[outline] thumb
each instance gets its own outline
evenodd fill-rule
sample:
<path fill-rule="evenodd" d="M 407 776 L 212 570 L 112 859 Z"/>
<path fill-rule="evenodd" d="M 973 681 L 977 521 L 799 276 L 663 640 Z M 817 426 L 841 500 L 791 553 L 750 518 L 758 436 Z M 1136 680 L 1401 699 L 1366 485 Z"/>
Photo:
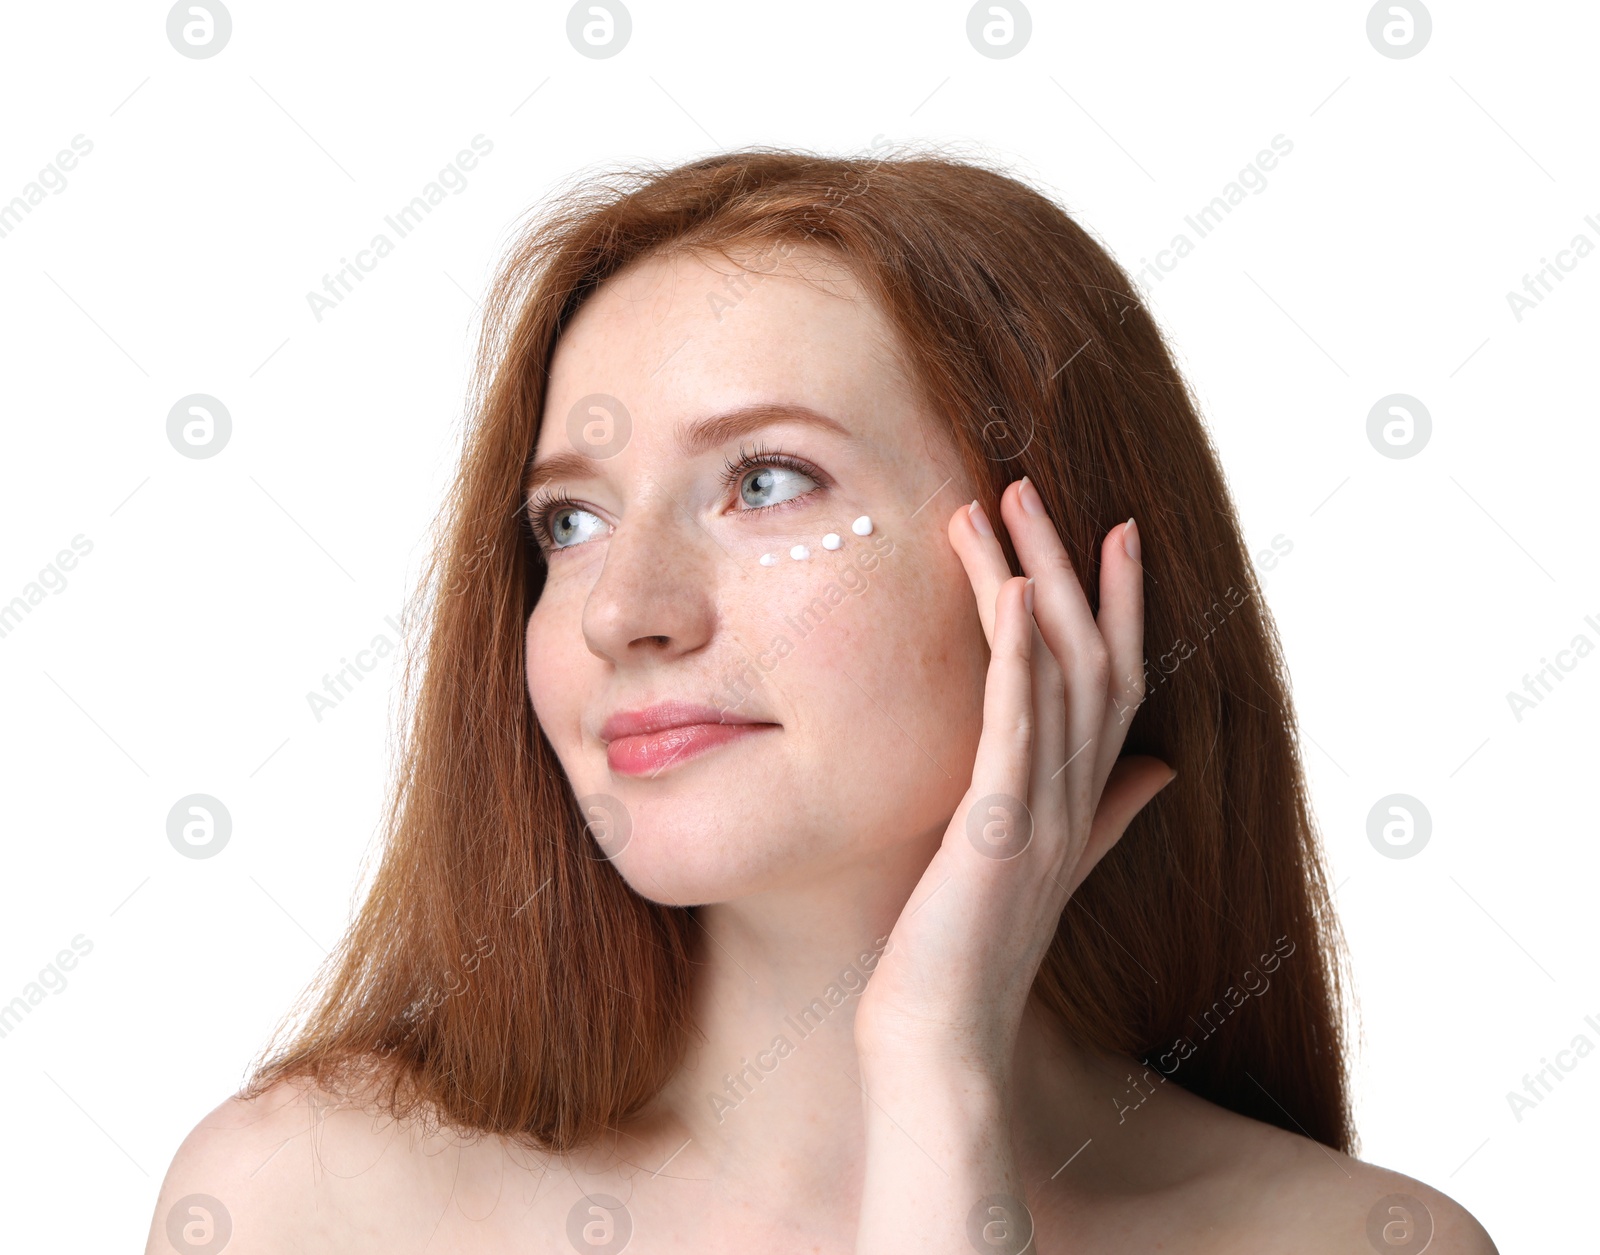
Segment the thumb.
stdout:
<path fill-rule="evenodd" d="M 1071 887 L 1073 891 L 1120 838 L 1134 818 L 1177 775 L 1176 771 L 1161 759 L 1148 755 L 1129 755 L 1116 760 L 1108 776 L 1092 821 L 1088 840 L 1073 872 Z"/>

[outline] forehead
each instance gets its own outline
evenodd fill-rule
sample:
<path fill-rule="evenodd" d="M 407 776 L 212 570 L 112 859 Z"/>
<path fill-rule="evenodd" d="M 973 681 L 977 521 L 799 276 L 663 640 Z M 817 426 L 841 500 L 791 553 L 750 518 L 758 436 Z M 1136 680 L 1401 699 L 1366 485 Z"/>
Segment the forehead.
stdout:
<path fill-rule="evenodd" d="M 611 277 L 588 299 L 556 343 L 537 452 L 556 452 L 568 443 L 566 416 L 577 402 L 598 394 L 620 400 L 638 427 L 670 426 L 746 405 L 778 401 L 806 405 L 853 427 L 871 418 L 915 420 L 914 405 L 896 335 L 887 319 L 838 257 L 817 246 L 791 243 L 712 253 L 684 253 L 643 259 Z"/>

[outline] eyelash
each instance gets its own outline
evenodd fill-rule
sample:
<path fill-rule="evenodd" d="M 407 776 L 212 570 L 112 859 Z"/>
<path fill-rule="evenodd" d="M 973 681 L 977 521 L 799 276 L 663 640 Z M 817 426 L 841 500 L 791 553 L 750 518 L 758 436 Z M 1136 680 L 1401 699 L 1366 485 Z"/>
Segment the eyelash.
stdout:
<path fill-rule="evenodd" d="M 736 488 L 745 475 L 753 469 L 774 466 L 792 470 L 816 481 L 820 489 L 830 482 L 814 465 L 781 449 L 758 444 L 754 450 L 746 451 L 742 445 L 738 458 L 725 459 L 722 480 L 723 491 Z M 549 516 L 561 508 L 585 508 L 571 498 L 566 489 L 539 490 L 530 497 L 527 507 L 530 525 L 542 551 L 547 554 L 578 546 L 556 547 L 549 525 Z M 738 514 L 755 514 L 782 509 L 806 501 L 819 489 L 812 489 L 782 502 L 739 510 Z"/>

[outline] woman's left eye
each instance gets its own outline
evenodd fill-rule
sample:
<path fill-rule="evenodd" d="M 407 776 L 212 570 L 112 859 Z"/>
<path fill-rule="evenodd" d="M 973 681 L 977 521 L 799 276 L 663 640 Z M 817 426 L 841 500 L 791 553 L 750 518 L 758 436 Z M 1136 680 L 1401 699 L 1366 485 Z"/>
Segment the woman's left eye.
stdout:
<path fill-rule="evenodd" d="M 759 444 L 753 449 L 741 448 L 738 458 L 726 460 L 723 478 L 725 488 L 736 488 L 738 501 L 734 513 L 751 513 L 796 502 L 831 483 L 826 475 L 807 461 L 781 450 Z"/>
<path fill-rule="evenodd" d="M 765 465 L 741 476 L 739 497 L 742 503 L 752 508 L 772 506 L 801 496 L 818 486 L 817 481 L 807 474 L 791 467 L 779 465 Z"/>

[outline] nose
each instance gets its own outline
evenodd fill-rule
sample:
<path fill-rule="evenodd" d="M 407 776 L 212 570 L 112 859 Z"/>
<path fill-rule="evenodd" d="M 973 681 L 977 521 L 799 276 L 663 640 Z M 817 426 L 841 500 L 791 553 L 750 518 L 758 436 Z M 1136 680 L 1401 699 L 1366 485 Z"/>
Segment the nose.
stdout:
<path fill-rule="evenodd" d="M 603 566 L 585 601 L 581 626 L 590 652 L 619 668 L 641 660 L 661 661 L 693 653 L 709 642 L 717 619 L 715 595 L 718 561 L 725 557 L 711 534 L 680 505 L 661 492 L 654 500 L 635 502 L 607 540 Z"/>

